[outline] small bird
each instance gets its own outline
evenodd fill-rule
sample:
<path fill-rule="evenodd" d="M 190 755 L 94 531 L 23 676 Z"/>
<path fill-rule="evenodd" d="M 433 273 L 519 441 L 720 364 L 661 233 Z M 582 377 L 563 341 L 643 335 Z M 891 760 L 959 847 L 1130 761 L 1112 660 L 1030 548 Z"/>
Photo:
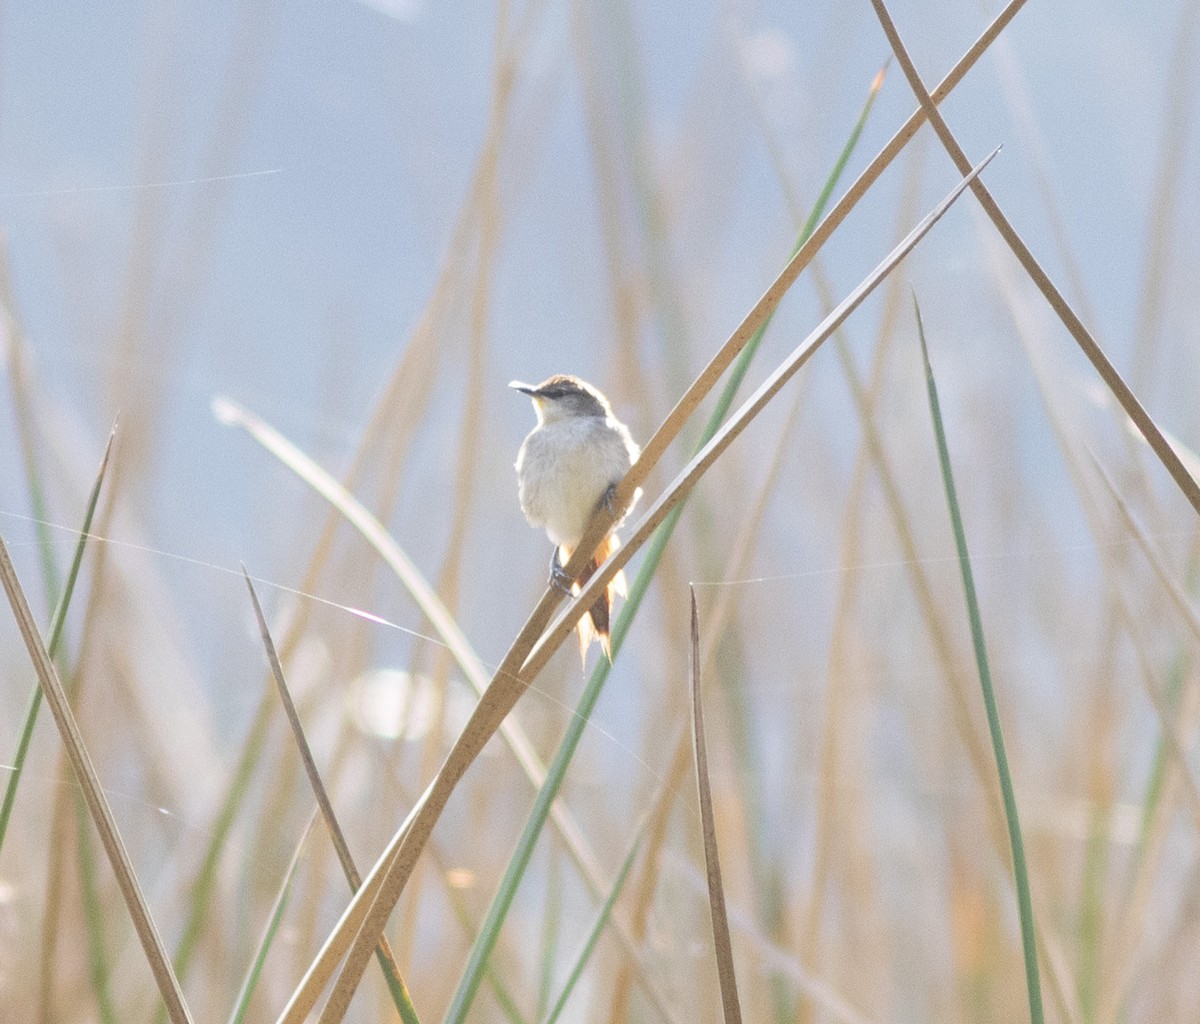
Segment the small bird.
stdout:
<path fill-rule="evenodd" d="M 641 495 L 639 488 L 625 510 L 612 507 L 618 484 L 641 453 L 625 425 L 614 416 L 608 401 L 600 391 L 574 375 L 555 375 L 536 386 L 514 381 L 509 386 L 531 397 L 539 423 L 522 442 L 515 465 L 518 476 L 520 507 L 531 526 L 543 527 L 554 546 L 549 581 L 567 593 L 577 594 L 598 567 L 620 546 L 616 528 Z M 592 638 L 598 639 L 611 662 L 609 631 L 610 613 L 615 593 L 626 594 L 623 572 L 618 574 L 578 624 L 581 654 L 584 658 Z M 562 570 L 601 503 L 619 517 L 578 580 L 571 580 Z"/>

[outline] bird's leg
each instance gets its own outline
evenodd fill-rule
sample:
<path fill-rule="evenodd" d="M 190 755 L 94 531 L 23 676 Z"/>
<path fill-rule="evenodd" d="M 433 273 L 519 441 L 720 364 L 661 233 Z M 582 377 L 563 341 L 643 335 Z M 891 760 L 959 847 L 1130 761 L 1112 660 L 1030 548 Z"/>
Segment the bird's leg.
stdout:
<path fill-rule="evenodd" d="M 558 590 L 568 597 L 573 597 L 571 587 L 573 581 L 563 569 L 559 560 L 559 550 L 557 544 L 552 550 L 550 565 L 549 585 Z"/>
<path fill-rule="evenodd" d="M 615 500 L 618 485 L 614 482 L 609 484 L 601 497 L 600 502 L 607 510 L 614 517 L 618 515 Z"/>

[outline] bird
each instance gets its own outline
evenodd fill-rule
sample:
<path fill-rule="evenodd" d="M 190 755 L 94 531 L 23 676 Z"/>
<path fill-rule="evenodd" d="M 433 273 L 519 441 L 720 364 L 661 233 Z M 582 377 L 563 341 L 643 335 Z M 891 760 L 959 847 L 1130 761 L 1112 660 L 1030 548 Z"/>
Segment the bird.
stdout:
<path fill-rule="evenodd" d="M 553 545 L 549 582 L 571 596 L 578 593 L 597 568 L 621 545 L 615 529 L 641 497 L 640 487 L 623 510 L 613 507 L 618 485 L 641 453 L 627 426 L 616 418 L 606 397 L 596 388 L 574 375 L 558 374 L 535 386 L 514 380 L 509 386 L 531 398 L 538 423 L 523 441 L 515 461 L 521 509 L 531 526 L 543 528 Z M 597 640 L 611 663 L 610 616 L 615 594 L 625 595 L 624 573 L 618 573 L 578 624 L 581 658 L 585 659 L 592 640 Z M 601 504 L 615 517 L 614 524 L 577 580 L 567 577 L 563 569 Z"/>

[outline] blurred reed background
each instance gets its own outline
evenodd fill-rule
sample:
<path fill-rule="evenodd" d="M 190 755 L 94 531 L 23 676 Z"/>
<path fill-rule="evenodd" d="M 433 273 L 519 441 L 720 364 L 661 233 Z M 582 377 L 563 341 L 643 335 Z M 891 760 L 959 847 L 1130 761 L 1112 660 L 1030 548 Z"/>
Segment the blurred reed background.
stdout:
<path fill-rule="evenodd" d="M 6 407 L 0 435 L 0 530 L 40 625 L 49 635 L 110 426 L 121 418 L 55 661 L 136 875 L 195 1020 L 275 1021 L 350 898 L 326 830 L 284 715 L 239 564 L 252 576 L 305 734 L 358 868 L 366 875 L 433 775 L 544 588 L 548 544 L 520 518 L 512 461 L 533 413 L 504 383 L 572 371 L 597 384 L 644 443 L 782 267 L 826 185 L 836 200 L 918 105 L 899 68 L 870 3 L 667 5 L 578 0 L 450 6 L 407 0 L 290 6 L 271 0 L 223 4 L 5 5 L 0 21 L 0 205 Z M 1023 830 L 1047 1019 L 1077 1024 L 1191 1021 L 1200 1002 L 1196 758 L 1197 518 L 972 198 L 966 194 L 695 486 L 606 682 L 567 645 L 549 663 L 452 797 L 385 931 L 412 1005 L 370 964 L 346 1020 L 547 1021 L 604 1021 L 722 1020 L 689 729 L 689 582 L 697 593 L 708 763 L 741 1007 L 749 1020 L 785 1022 L 1006 1021 L 1030 1014 L 1010 854 L 924 382 L 911 291 L 922 303 Z M 1196 136 L 1198 2 L 1173 0 L 1148 12 L 1114 3 L 1028 4 L 940 108 L 972 160 L 1005 143 L 983 177 L 996 200 L 1188 465 L 1195 466 L 1200 182 Z M 36 674 L 6 607 L 0 615 L 0 782 L 9 798 L 0 849 L 0 1022 L 161 1021 L 162 999 L 52 717 L 43 706 L 16 771 Z M 734 408 L 960 179 L 934 133 L 924 126 L 824 245 L 765 330 Z M 353 493 L 425 578 L 474 652 L 455 647 L 396 571 L 263 433 L 268 424 Z M 931 89 L 1000 10 L 913 2 L 890 8 Z M 556 811 L 509 896 L 493 902 L 535 800 L 534 777 L 583 714 Z M 648 508 L 699 443 L 722 380 L 645 483 Z M 594 949 L 579 953 L 610 897 Z"/>

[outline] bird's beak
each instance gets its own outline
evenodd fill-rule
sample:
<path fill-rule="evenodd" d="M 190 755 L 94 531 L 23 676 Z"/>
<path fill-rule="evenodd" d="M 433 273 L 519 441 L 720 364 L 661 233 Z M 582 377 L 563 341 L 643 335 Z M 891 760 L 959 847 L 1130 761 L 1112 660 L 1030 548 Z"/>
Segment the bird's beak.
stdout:
<path fill-rule="evenodd" d="M 507 385 L 513 389 L 517 390 L 531 397 L 535 397 L 537 390 L 535 386 L 514 380 Z"/>

